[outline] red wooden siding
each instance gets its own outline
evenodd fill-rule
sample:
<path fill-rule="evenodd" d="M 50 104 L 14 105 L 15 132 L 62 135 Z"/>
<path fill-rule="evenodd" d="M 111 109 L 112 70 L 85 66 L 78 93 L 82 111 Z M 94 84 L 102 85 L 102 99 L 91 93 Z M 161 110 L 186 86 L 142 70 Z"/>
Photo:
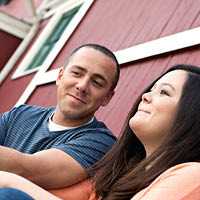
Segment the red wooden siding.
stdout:
<path fill-rule="evenodd" d="M 0 72 L 4 66 L 7 62 L 15 50 L 21 42 L 21 39 L 18 38 L 12 35 L 1 30 L 0 31 L 0 56 L 1 54 L 0 63 Z"/>
<path fill-rule="evenodd" d="M 51 70 L 62 66 L 65 62 L 66 58 L 71 51 L 78 46 L 85 43 L 98 43 L 106 46 L 112 50 L 115 51 L 130 47 L 145 42 L 200 26 L 200 4 L 199 0 L 187 1 L 189 0 L 125 0 L 108 0 L 100 0 L 94 2 L 91 8 L 85 17 L 58 56 L 52 65 Z M 147 86 L 150 82 L 173 64 L 182 63 L 188 63 L 195 64 L 200 66 L 200 53 L 199 44 L 198 46 L 176 51 L 167 54 L 161 55 L 122 65 L 120 80 L 116 90 L 116 93 L 109 105 L 100 109 L 97 113 L 97 118 L 103 120 L 113 131 L 117 136 L 134 101 L 143 88 Z M 49 84 L 37 88 L 27 103 L 44 106 L 56 105 L 56 88 L 55 84 Z M 2 94 L 0 89 L 0 98 L 6 102 L 11 96 Z M 26 84 L 32 76 L 29 76 L 22 81 L 20 80 L 15 83 Z M 1 112 L 14 105 L 5 103 L 3 108 L 0 107 Z"/>

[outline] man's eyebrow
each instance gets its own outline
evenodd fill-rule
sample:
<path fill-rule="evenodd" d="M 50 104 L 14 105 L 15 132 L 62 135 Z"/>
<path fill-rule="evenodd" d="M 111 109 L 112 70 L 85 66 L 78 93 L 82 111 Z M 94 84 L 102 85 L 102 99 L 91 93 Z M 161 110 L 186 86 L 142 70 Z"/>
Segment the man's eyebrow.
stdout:
<path fill-rule="evenodd" d="M 102 80 L 106 83 L 108 82 L 106 78 L 102 75 L 97 73 L 96 74 L 95 72 L 94 77 L 98 78 Z"/>
<path fill-rule="evenodd" d="M 82 71 L 86 72 L 87 70 L 84 68 L 78 65 L 74 65 L 73 67 L 72 65 L 72 68 L 76 68 Z"/>
<path fill-rule="evenodd" d="M 94 73 L 93 76 L 97 78 L 99 78 L 105 82 L 107 83 L 108 81 L 104 76 L 98 73 Z M 73 67 L 72 65 L 72 68 L 76 68 L 84 72 L 88 72 L 86 71 L 88 70 L 78 65 L 74 65 Z"/>
<path fill-rule="evenodd" d="M 175 89 L 171 84 L 167 83 L 162 83 L 162 85 L 166 85 L 170 87 L 172 87 L 170 88 L 174 91 L 177 91 Z"/>

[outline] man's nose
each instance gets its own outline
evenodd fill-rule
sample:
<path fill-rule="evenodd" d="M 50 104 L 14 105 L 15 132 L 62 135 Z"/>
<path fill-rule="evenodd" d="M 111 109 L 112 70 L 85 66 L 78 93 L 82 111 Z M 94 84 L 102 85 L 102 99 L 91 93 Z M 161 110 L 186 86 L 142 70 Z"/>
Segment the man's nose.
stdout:
<path fill-rule="evenodd" d="M 89 89 L 89 82 L 90 82 L 89 78 L 85 77 L 81 79 L 80 79 L 76 85 L 76 89 L 83 93 L 88 93 Z"/>

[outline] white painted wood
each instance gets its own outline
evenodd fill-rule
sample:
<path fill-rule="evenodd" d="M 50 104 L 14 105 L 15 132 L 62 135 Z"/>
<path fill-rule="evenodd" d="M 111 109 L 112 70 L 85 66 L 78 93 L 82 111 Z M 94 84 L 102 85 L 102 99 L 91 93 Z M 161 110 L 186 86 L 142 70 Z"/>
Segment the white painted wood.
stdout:
<path fill-rule="evenodd" d="M 7 25 L 12 27 L 19 26 L 18 28 L 24 30 L 27 28 L 28 32 L 26 34 L 24 38 L 17 48 L 13 54 L 9 59 L 3 68 L 0 73 L 0 84 L 1 84 L 10 72 L 15 65 L 18 60 L 32 40 L 38 30 L 39 26 L 39 21 L 35 11 L 35 8 L 33 0 L 26 0 L 27 5 L 29 10 L 30 15 L 33 23 L 31 27 L 30 25 L 30 28 L 23 26 L 25 25 L 15 18 L 8 15 L 2 15 L 4 16 L 3 19 L 0 18 L 1 20 L 5 21 Z"/>
<path fill-rule="evenodd" d="M 60 12 L 60 10 L 64 7 L 66 8 L 65 12 L 67 12 L 72 9 L 81 4 L 85 2 L 85 0 L 70 0 L 62 2 L 59 0 L 55 0 L 57 1 L 52 1 L 48 3 L 45 5 L 43 5 L 43 7 L 38 9 L 38 13 L 42 16 L 43 19 L 45 19 L 52 16 L 53 15 L 58 12 Z M 57 6 L 55 5 L 58 4 Z"/>
<path fill-rule="evenodd" d="M 153 56 L 161 54 L 192 46 L 199 44 L 200 44 L 200 27 L 178 33 L 172 35 L 157 39 L 141 44 L 125 49 L 115 52 L 115 54 L 120 64 L 122 64 Z"/>
<path fill-rule="evenodd" d="M 16 18 L 0 11 L 0 29 L 13 35 L 23 40 L 29 31 L 31 27 L 31 25 Z"/>
<path fill-rule="evenodd" d="M 15 79 L 25 75 L 29 73 L 32 73 L 32 71 L 26 71 L 26 73 L 24 73 L 25 70 L 32 61 L 33 58 L 37 53 L 44 43 L 46 39 L 51 33 L 54 28 L 62 16 L 62 13 L 57 13 L 57 14 L 53 16 L 40 35 L 35 42 L 31 48 L 25 56 L 21 63 L 19 65 L 17 69 L 14 73 L 12 77 L 12 79 Z"/>
<path fill-rule="evenodd" d="M 49 71 L 46 72 L 41 74 L 41 76 L 38 80 L 37 78 L 37 85 L 41 85 L 46 84 L 53 82 L 55 82 L 57 78 L 59 70 L 61 69 L 59 68 L 57 69 L 56 69 Z"/>

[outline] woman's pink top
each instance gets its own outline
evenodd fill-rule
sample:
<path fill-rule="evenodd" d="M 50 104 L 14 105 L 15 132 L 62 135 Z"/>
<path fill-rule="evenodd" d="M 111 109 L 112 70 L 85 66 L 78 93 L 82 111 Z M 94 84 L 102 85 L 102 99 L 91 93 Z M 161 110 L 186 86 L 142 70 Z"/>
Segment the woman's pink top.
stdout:
<path fill-rule="evenodd" d="M 149 186 L 138 193 L 130 200 L 200 200 L 200 163 L 194 162 L 189 162 L 191 163 L 186 163 L 177 165 L 169 169 L 163 173 L 157 178 Z"/>
<path fill-rule="evenodd" d="M 200 200 L 200 163 L 196 162 L 191 162 L 177 165 L 169 169 L 163 173 L 154 181 L 149 186 L 138 193 L 130 200 Z M 68 188 L 59 190 L 49 191 L 58 196 L 65 200 L 96 200 L 95 195 L 92 191 L 91 181 L 89 179 L 78 184 Z"/>

